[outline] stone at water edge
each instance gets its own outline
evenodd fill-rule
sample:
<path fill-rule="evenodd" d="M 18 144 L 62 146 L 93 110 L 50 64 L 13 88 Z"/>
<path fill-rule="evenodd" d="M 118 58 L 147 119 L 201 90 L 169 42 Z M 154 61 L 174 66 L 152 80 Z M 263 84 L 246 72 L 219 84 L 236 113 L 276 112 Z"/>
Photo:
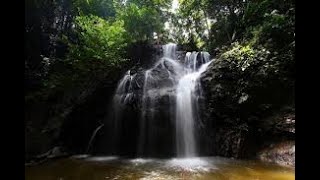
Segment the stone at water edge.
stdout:
<path fill-rule="evenodd" d="M 283 142 L 274 144 L 270 144 L 269 146 L 258 153 L 258 159 L 259 159 L 266 162 L 270 162 L 285 166 L 295 166 L 295 142 L 293 141 L 287 141 Z"/>

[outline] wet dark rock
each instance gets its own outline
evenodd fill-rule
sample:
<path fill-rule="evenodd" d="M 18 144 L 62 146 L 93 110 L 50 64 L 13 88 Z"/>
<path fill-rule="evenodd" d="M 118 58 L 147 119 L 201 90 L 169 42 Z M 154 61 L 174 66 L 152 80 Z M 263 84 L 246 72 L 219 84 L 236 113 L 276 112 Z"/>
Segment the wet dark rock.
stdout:
<path fill-rule="evenodd" d="M 26 161 L 29 161 L 38 155 L 49 151 L 52 147 L 59 146 L 65 147 L 70 154 L 77 153 L 85 153 L 92 133 L 97 126 L 109 116 L 109 110 L 112 106 L 111 102 L 117 85 L 118 81 L 128 69 L 132 69 L 132 74 L 143 71 L 143 66 L 150 66 L 159 54 L 158 50 L 143 44 L 130 47 L 129 54 L 132 58 L 129 64 L 117 69 L 113 69 L 105 73 L 100 72 L 85 79 L 78 85 L 62 89 L 48 95 L 48 98 L 41 100 L 34 98 L 26 100 L 25 126 L 25 151 Z M 136 99 L 141 97 L 140 93 L 143 86 L 143 73 L 139 73 L 133 86 L 137 92 L 130 103 L 135 109 L 139 109 Z M 53 69 L 58 69 L 62 71 L 63 64 L 55 63 Z M 96 139 L 104 135 L 99 132 Z"/>
<path fill-rule="evenodd" d="M 64 147 L 55 147 L 53 148 L 47 152 L 43 154 L 39 155 L 36 157 L 37 159 L 50 158 L 56 158 L 66 156 L 69 154 L 62 148 Z"/>
<path fill-rule="evenodd" d="M 62 158 L 70 155 L 65 151 L 66 150 L 62 147 L 56 146 L 45 153 L 38 155 L 27 161 L 28 162 L 24 165 L 35 165 L 43 163 L 51 159 L 60 158 Z"/>
<path fill-rule="evenodd" d="M 285 142 L 276 143 L 272 143 L 270 144 L 264 149 L 259 152 L 258 153 L 258 159 L 262 160 L 260 161 L 270 162 L 285 166 L 295 166 L 295 142 L 293 141 L 283 141 Z"/>
<path fill-rule="evenodd" d="M 200 106 L 201 112 L 202 134 L 202 146 L 210 146 L 206 149 L 211 149 L 212 155 L 219 155 L 228 157 L 245 158 L 255 158 L 260 151 L 265 148 L 266 144 L 277 143 L 284 141 L 294 141 L 295 135 L 295 109 L 293 101 L 294 97 L 292 88 L 281 84 L 280 80 L 275 79 L 268 76 L 260 76 L 255 74 L 253 70 L 242 71 L 240 67 L 234 62 L 220 59 L 218 59 L 210 64 L 206 72 L 201 75 L 201 84 L 203 91 L 203 105 Z M 204 137 L 211 137 L 211 139 L 204 140 Z M 288 160 L 290 165 L 292 160 Z M 257 66 L 257 70 L 261 67 Z"/>

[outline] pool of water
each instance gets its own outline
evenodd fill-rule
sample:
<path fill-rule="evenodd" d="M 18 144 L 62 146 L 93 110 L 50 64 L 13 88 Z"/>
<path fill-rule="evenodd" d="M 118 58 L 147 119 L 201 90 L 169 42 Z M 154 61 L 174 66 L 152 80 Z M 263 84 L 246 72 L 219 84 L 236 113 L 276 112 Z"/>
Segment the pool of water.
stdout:
<path fill-rule="evenodd" d="M 113 156 L 95 156 L 80 155 L 67 158 L 54 160 L 40 165 L 25 167 L 25 180 L 104 180 L 108 179 L 113 180 L 134 180 L 138 179 L 143 180 L 209 180 L 281 180 L 295 180 L 294 168 L 282 167 L 272 164 L 268 164 L 255 161 L 243 161 L 217 157 L 178 158 L 168 159 L 148 159 L 144 158 L 130 159 L 125 159 Z"/>

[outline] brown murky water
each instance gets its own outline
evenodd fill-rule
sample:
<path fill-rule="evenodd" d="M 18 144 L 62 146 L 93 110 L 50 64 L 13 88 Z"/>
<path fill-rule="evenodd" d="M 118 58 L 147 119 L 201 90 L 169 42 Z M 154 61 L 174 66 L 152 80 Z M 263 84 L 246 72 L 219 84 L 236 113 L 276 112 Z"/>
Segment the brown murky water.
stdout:
<path fill-rule="evenodd" d="M 134 180 L 138 179 L 145 180 L 227 180 L 295 180 L 294 168 L 289 168 L 252 161 L 241 161 L 215 157 L 209 157 L 178 159 L 120 159 L 116 157 L 86 157 L 77 156 L 69 158 L 61 159 L 36 166 L 25 166 L 25 179 L 28 180 L 108 180 Z"/>

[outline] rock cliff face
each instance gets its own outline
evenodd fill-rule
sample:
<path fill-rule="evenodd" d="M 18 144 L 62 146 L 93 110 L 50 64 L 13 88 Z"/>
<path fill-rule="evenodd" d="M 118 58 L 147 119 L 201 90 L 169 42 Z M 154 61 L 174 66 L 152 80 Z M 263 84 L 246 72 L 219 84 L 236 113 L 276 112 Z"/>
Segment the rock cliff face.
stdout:
<path fill-rule="evenodd" d="M 293 141 L 283 141 L 285 142 L 277 143 L 273 143 L 269 144 L 269 146 L 262 150 L 258 153 L 258 158 L 263 161 L 270 162 L 285 166 L 295 166 L 295 142 Z"/>
<path fill-rule="evenodd" d="M 26 125 L 25 132 L 25 144 L 26 160 L 28 160 L 46 152 L 56 146 L 64 146 L 69 153 L 79 153 L 85 150 L 91 135 L 94 130 L 99 124 L 106 114 L 106 109 L 109 105 L 108 102 L 111 98 L 117 82 L 117 74 L 114 74 L 114 80 L 108 76 L 102 76 L 99 78 L 84 82 L 81 89 L 72 89 L 56 94 L 54 94 L 46 101 L 27 102 L 25 112 L 25 121 Z"/>
<path fill-rule="evenodd" d="M 288 147 L 288 153 L 279 153 L 278 149 L 270 149 L 271 144 L 284 143 L 290 141 L 294 147 L 295 129 L 295 109 L 293 101 L 294 96 L 292 87 L 281 84 L 281 77 L 278 79 L 273 79 L 266 76 L 260 76 L 251 70 L 244 71 L 235 63 L 222 59 L 218 59 L 208 67 L 207 71 L 202 74 L 201 80 L 204 98 L 202 109 L 202 120 L 207 133 L 212 137 L 211 141 L 207 141 L 210 145 L 212 152 L 216 155 L 240 158 L 249 158 L 260 157 L 260 159 L 276 162 L 284 161 L 274 158 L 277 157 L 285 158 L 288 163 L 292 165 L 294 160 L 294 148 L 287 146 L 280 146 L 284 148 Z M 256 71 L 259 72 L 259 65 Z"/>
<path fill-rule="evenodd" d="M 50 95 L 46 100 L 40 100 L 33 98 L 36 100 L 27 100 L 25 106 L 25 156 L 27 162 L 33 159 L 37 159 L 37 156 L 42 154 L 57 146 L 63 147 L 69 153 L 85 153 L 92 134 L 97 127 L 104 122 L 109 113 L 108 109 L 112 106 L 111 102 L 119 80 L 126 71 L 134 66 L 140 67 L 145 66 L 155 61 L 160 53 L 159 49 L 139 44 L 130 49 L 128 56 L 132 56 L 132 60 L 128 65 L 104 74 L 102 73 L 92 75 L 92 78 L 88 78 L 78 86 L 60 90 L 55 93 Z"/>

